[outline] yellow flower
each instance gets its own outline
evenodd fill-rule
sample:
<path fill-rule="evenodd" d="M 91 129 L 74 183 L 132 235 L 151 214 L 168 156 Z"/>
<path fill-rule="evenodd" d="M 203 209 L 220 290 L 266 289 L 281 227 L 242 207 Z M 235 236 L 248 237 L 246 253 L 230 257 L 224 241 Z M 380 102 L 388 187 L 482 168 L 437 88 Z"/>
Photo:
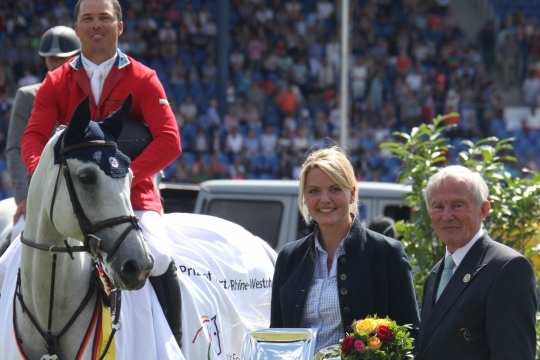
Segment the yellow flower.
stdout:
<path fill-rule="evenodd" d="M 392 322 L 388 319 L 379 319 L 378 318 L 377 323 L 378 326 L 383 325 L 389 327 L 390 327 L 391 323 Z"/>
<path fill-rule="evenodd" d="M 381 340 L 376 336 L 373 336 L 368 339 L 368 348 L 374 350 L 376 350 L 380 348 L 381 344 Z"/>
<path fill-rule="evenodd" d="M 356 322 L 355 329 L 358 334 L 363 335 L 368 335 L 374 331 L 375 331 L 377 325 L 377 321 L 373 319 L 368 318 L 368 319 L 361 320 Z"/>

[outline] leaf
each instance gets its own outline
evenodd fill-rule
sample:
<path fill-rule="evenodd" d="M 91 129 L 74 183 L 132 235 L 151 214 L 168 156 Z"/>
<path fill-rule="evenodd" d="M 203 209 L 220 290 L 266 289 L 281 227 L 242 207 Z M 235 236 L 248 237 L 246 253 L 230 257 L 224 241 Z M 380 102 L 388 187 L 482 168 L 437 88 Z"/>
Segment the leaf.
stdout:
<path fill-rule="evenodd" d="M 482 156 L 484 161 L 487 162 L 491 162 L 493 158 L 494 150 L 492 147 L 484 147 L 486 146 L 482 147 Z"/>
<path fill-rule="evenodd" d="M 468 140 L 462 140 L 460 143 L 470 148 L 474 147 L 474 143 L 472 141 Z"/>
<path fill-rule="evenodd" d="M 490 136 L 492 137 L 483 138 L 476 142 L 477 145 L 482 145 L 488 143 L 494 143 L 498 142 L 498 138 L 494 136 Z"/>
<path fill-rule="evenodd" d="M 447 160 L 448 159 L 444 156 L 439 156 L 441 157 L 438 157 L 432 160 L 434 164 L 435 163 L 446 162 Z"/>

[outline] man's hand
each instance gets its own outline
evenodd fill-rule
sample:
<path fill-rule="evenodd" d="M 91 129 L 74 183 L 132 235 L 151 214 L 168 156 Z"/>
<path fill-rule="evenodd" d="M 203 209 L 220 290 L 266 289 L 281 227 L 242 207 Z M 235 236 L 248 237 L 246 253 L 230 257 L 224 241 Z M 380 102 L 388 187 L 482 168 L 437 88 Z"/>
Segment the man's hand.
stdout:
<path fill-rule="evenodd" d="M 21 216 L 26 216 L 26 200 L 22 200 L 17 206 L 16 212 L 15 213 L 13 217 L 13 222 L 14 224 L 17 223 L 17 222 Z"/>

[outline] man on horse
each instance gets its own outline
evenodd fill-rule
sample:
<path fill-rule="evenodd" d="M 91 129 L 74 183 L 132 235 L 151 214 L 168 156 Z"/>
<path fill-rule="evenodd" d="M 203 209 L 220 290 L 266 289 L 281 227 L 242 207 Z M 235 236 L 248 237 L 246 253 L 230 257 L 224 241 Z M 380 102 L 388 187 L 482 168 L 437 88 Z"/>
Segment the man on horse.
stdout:
<path fill-rule="evenodd" d="M 133 181 L 131 192 L 131 201 L 135 214 L 139 217 L 143 234 L 155 261 L 151 279 L 172 331 L 179 345 L 181 340 L 180 315 L 180 290 L 175 266 L 169 254 L 166 227 L 161 223 L 162 205 L 152 177 L 179 156 L 181 152 L 179 130 L 162 85 L 155 71 L 123 53 L 118 47 L 118 40 L 123 31 L 122 10 L 118 0 L 78 0 L 74 9 L 75 30 L 81 42 L 81 54 L 54 71 L 48 73 L 36 97 L 33 110 L 22 140 L 22 157 L 31 175 L 35 169 L 43 149 L 55 126 L 67 123 L 78 104 L 89 96 L 92 119 L 100 121 L 116 110 L 130 93 L 134 99 L 129 118 L 145 123 L 152 136 L 152 140 L 141 153 L 132 160 Z"/>

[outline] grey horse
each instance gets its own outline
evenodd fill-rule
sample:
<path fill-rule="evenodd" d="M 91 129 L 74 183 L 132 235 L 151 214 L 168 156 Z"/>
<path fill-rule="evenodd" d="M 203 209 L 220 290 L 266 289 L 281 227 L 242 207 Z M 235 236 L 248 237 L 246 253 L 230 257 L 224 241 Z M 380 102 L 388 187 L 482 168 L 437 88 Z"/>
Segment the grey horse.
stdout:
<path fill-rule="evenodd" d="M 69 126 L 63 131 L 56 133 L 47 144 L 29 186 L 27 217 L 21 240 L 23 244 L 14 308 L 14 328 L 19 345 L 19 351 L 30 359 L 90 359 L 94 333 L 92 326 L 96 315 L 101 308 L 102 297 L 97 289 L 94 268 L 99 266 L 110 289 L 138 289 L 143 286 L 153 265 L 130 204 L 130 187 L 132 176 L 129 167 L 129 160 L 117 147 L 116 141 L 121 130 L 122 120 L 129 113 L 130 102 L 129 98 L 120 110 L 100 124 L 90 121 L 88 101 L 84 101 L 75 112 Z"/>

